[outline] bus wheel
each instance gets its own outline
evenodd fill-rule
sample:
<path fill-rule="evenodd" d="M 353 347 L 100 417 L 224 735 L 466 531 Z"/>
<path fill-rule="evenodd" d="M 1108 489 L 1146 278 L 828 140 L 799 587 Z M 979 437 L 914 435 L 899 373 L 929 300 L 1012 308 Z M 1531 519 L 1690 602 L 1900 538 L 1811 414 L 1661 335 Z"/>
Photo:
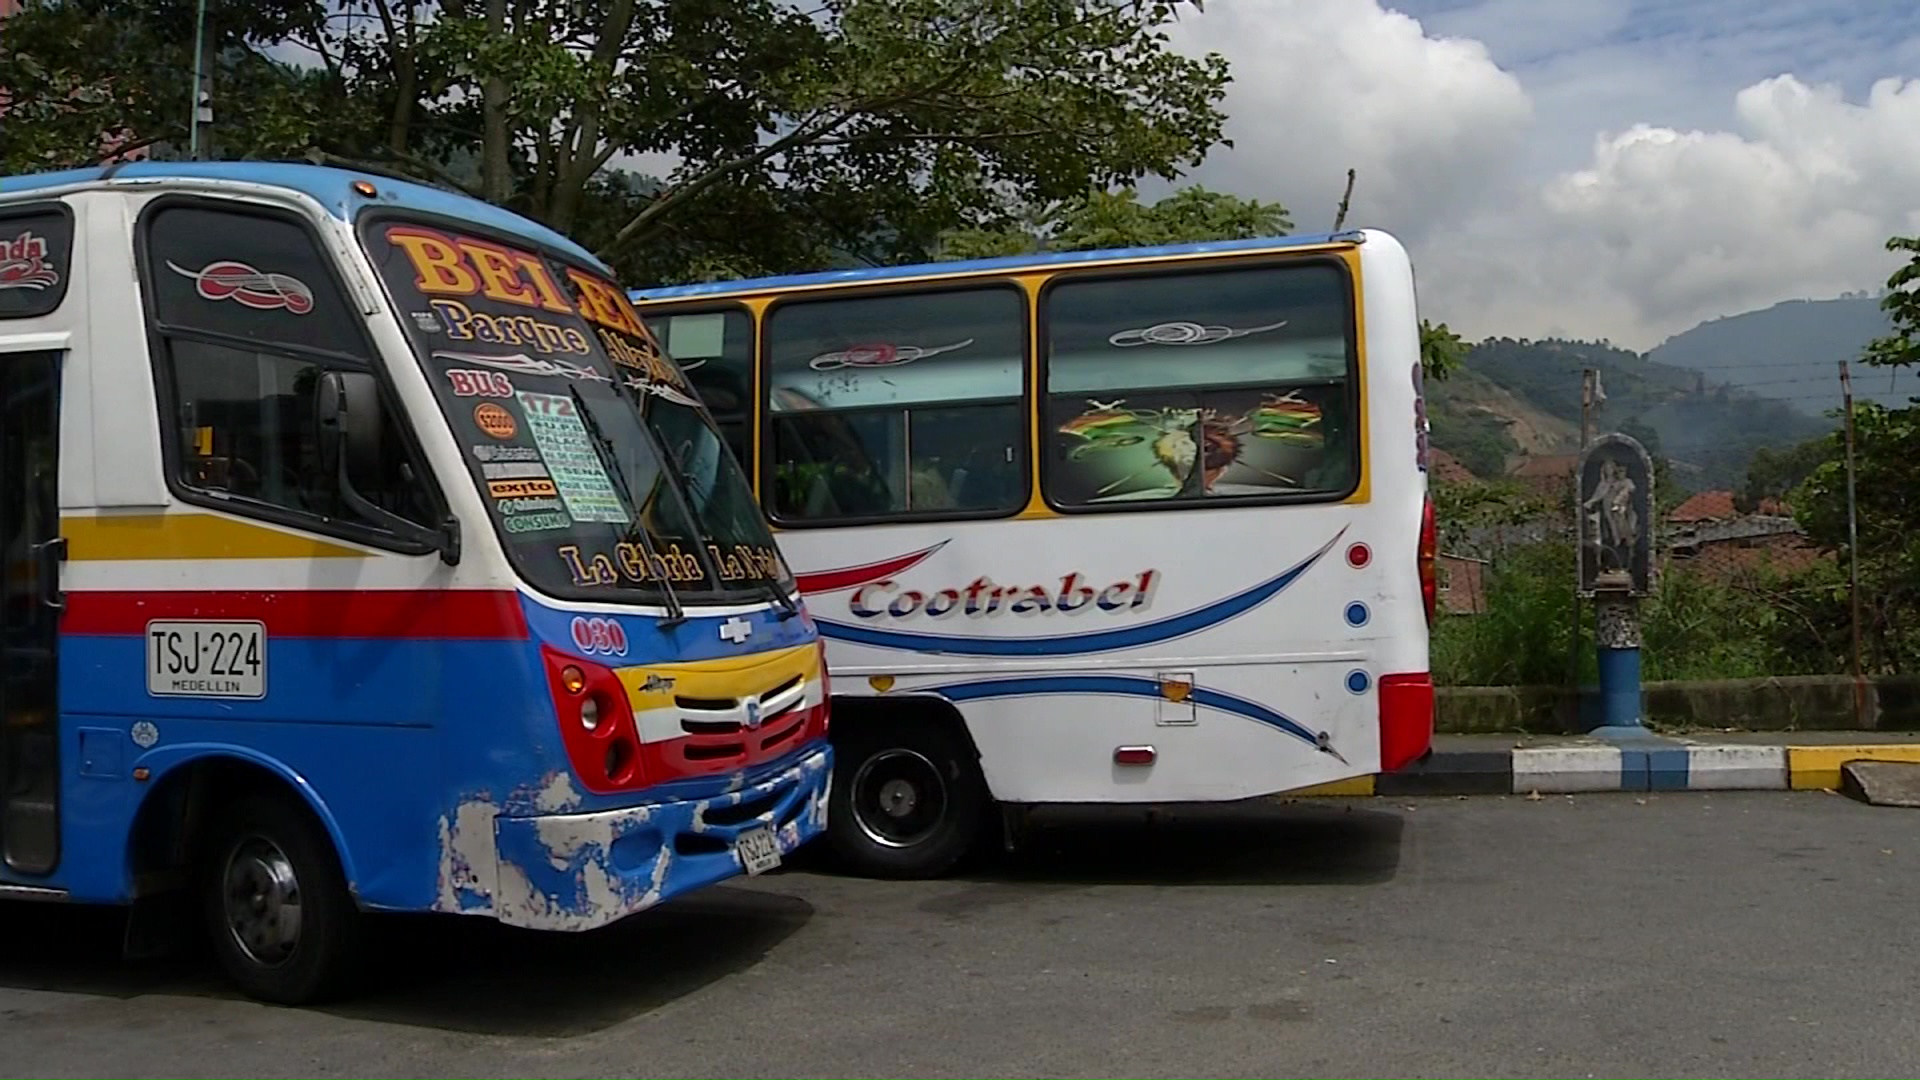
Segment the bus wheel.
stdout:
<path fill-rule="evenodd" d="M 836 762 L 828 816 L 828 834 L 833 852 L 850 871 L 866 876 L 886 878 L 930 878 L 946 873 L 974 846 L 990 803 L 969 747 L 938 724 L 908 720 L 883 720 L 835 745 Z"/>
<path fill-rule="evenodd" d="M 304 806 L 296 806 L 284 797 L 252 795 L 233 803 L 214 833 L 203 870 L 203 899 L 213 945 L 228 976 L 249 996 L 284 1005 L 309 1005 L 343 992 L 360 967 L 363 928 L 328 835 Z"/>

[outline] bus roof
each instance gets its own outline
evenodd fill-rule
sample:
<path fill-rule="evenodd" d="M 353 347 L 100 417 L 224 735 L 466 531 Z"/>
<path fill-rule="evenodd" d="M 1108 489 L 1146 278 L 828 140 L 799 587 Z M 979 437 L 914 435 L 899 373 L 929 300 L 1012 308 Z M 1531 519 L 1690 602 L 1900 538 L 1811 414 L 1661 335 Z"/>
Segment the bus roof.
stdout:
<path fill-rule="evenodd" d="M 893 280 L 905 278 L 957 276 L 971 273 L 1026 270 L 1098 261 L 1279 249 L 1340 243 L 1362 243 L 1364 230 L 1348 230 L 1336 233 L 1273 237 L 1167 245 L 1035 253 L 984 259 L 849 269 L 671 286 L 631 289 L 630 298 L 636 301 L 727 294 L 737 294 L 820 285 Z"/>
<path fill-rule="evenodd" d="M 350 222 L 359 205 L 375 203 L 404 210 L 449 216 L 528 238 L 551 247 L 611 275 L 604 263 L 573 241 L 550 228 L 514 212 L 471 197 L 412 182 L 336 168 L 293 162 L 209 161 L 166 162 L 142 161 L 71 170 L 0 177 L 0 198 L 21 193 L 87 185 L 175 179 L 227 181 L 281 187 L 309 195 L 340 220 Z M 354 181 L 372 182 L 380 193 L 374 198 L 359 196 L 349 185 Z"/>

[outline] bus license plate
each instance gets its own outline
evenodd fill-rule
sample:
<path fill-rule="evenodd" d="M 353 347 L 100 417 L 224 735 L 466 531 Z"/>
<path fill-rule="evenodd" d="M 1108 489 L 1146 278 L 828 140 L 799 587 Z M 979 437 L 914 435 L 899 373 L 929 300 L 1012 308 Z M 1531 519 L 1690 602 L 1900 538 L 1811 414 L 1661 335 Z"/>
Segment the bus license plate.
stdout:
<path fill-rule="evenodd" d="M 256 621 L 154 621 L 147 624 L 146 643 L 148 692 L 152 696 L 257 699 L 266 697 L 266 636 L 264 624 Z"/>
<path fill-rule="evenodd" d="M 735 842 L 735 851 L 746 874 L 757 875 L 776 868 L 781 864 L 782 858 L 775 835 L 771 829 L 760 828 L 741 833 Z"/>

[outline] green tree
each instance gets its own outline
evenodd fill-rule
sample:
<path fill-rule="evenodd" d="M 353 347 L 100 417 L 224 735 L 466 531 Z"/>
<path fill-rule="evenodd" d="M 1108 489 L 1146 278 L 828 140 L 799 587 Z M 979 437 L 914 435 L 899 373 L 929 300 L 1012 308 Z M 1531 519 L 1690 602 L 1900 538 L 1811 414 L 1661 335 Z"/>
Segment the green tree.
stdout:
<path fill-rule="evenodd" d="M 1855 490 L 1864 662 L 1873 671 L 1909 670 L 1920 657 L 1920 409 L 1855 403 Z M 1832 436 L 1799 446 L 1784 462 L 1773 461 L 1763 478 L 1772 481 L 1806 468 L 1806 478 L 1789 496 L 1796 516 L 1812 540 L 1841 556 L 1844 567 L 1848 553 L 1848 482 L 1843 438 Z M 1870 343 L 1861 359 L 1870 366 L 1899 368 L 1920 362 L 1920 302 L 1911 289 L 1920 279 L 1920 238 L 1895 237 L 1886 242 L 1888 250 L 1908 253 L 1908 262 L 1892 273 L 1882 305 L 1892 324 L 1892 333 Z M 1845 602 L 1844 581 L 1835 581 L 1833 600 Z"/>
<path fill-rule="evenodd" d="M 311 160 L 391 170 L 473 192 L 580 237 L 635 282 L 810 267 L 848 259 L 884 262 L 930 257 L 939 234 L 964 222 L 1007 223 L 1018 209 L 1154 176 L 1172 178 L 1221 142 L 1226 61 L 1174 53 L 1165 32 L 1191 0 L 749 0 L 263 0 L 211 6 L 206 27 L 221 155 Z M 124 132 L 131 141 L 186 145 L 195 0 L 45 0 L 11 19 L 0 41 L 0 91 L 44 125 L 20 136 L 10 115 L 0 161 L 8 171 L 98 161 L 97 131 Z M 640 155 L 673 161 L 665 177 L 637 178 L 620 171 Z M 312 62 L 296 67 L 276 58 L 298 53 Z"/>
<path fill-rule="evenodd" d="M 1791 492 L 1808 478 L 1817 467 L 1831 455 L 1835 447 L 1836 436 L 1829 435 L 1808 440 L 1788 448 L 1759 447 L 1750 460 L 1745 480 L 1736 496 L 1736 507 L 1744 513 L 1754 513 L 1767 499 L 1785 501 Z"/>
<path fill-rule="evenodd" d="M 1435 324 L 1423 319 L 1420 326 L 1421 354 L 1425 376 L 1444 381 L 1464 366 L 1470 346 L 1444 323 Z"/>

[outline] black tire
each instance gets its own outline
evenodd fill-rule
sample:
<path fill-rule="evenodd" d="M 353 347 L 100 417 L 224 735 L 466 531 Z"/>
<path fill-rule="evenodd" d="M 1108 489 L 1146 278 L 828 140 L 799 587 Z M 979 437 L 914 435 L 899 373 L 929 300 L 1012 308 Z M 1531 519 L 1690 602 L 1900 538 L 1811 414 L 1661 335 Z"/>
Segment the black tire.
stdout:
<path fill-rule="evenodd" d="M 359 974 L 364 955 L 364 930 L 329 836 L 306 807 L 283 795 L 248 795 L 227 806 L 205 847 L 200 884 L 203 912 L 213 946 L 228 977 L 246 994 L 262 1001 L 286 1005 L 311 1005 L 345 993 Z"/>
<path fill-rule="evenodd" d="M 910 718 L 878 718 L 873 722 L 836 740 L 833 784 L 830 797 L 827 834 L 831 853 L 843 869 L 861 876 L 896 879 L 925 879 L 944 875 L 973 849 L 992 804 L 974 755 L 964 739 L 938 723 Z"/>

